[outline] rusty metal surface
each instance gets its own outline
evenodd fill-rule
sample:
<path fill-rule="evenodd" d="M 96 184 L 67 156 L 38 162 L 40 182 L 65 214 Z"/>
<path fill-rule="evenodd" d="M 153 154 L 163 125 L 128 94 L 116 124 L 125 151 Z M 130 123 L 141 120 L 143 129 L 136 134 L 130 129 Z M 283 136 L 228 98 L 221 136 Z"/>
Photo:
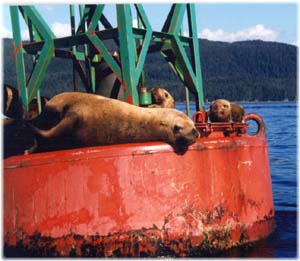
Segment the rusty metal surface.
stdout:
<path fill-rule="evenodd" d="M 4 160 L 4 230 L 6 254 L 13 253 L 17 248 L 23 255 L 38 256 L 68 256 L 72 255 L 87 256 L 159 256 L 165 249 L 177 256 L 187 256 L 200 255 L 220 249 L 225 249 L 265 237 L 273 231 L 274 210 L 266 141 L 263 135 L 253 137 L 247 135 L 228 137 L 216 133 L 207 137 L 201 138 L 182 156 L 175 154 L 169 145 L 157 142 L 85 148 L 12 157 Z"/>
<path fill-rule="evenodd" d="M 235 229 L 228 229 L 228 227 L 224 227 L 217 229 L 207 229 L 197 236 L 190 234 L 173 236 L 164 225 L 161 230 L 154 226 L 148 229 L 144 228 L 137 230 L 120 233 L 113 233 L 105 236 L 95 235 L 85 235 L 69 234 L 59 238 L 54 238 L 43 236 L 37 232 L 32 235 L 22 234 L 14 246 L 6 244 L 4 250 L 4 255 L 8 257 L 109 257 L 201 257 L 217 255 L 226 250 L 241 246 L 253 241 L 253 233 L 257 234 L 257 241 L 267 236 L 274 227 L 274 220 L 271 214 L 271 217 L 265 217 L 263 221 L 258 221 L 250 225 L 245 225 L 236 224 Z M 169 221 L 165 219 L 166 225 Z"/>

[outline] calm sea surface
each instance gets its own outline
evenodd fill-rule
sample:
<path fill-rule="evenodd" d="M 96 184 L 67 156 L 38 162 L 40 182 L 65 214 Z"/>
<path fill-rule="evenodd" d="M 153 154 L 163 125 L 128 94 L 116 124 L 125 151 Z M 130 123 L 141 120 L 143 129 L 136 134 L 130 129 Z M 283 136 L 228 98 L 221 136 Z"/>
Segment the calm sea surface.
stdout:
<path fill-rule="evenodd" d="M 298 257 L 297 244 L 297 103 L 288 102 L 276 103 L 271 103 L 241 103 L 247 113 L 255 113 L 260 115 L 264 120 L 266 127 L 272 183 L 273 196 L 275 207 L 276 230 L 270 237 L 253 245 L 248 248 L 237 249 L 221 255 L 224 257 Z M 175 107 L 185 113 L 185 105 L 179 104 Z M 191 104 L 191 116 L 196 109 Z M 255 130 L 255 124 L 248 127 Z"/>

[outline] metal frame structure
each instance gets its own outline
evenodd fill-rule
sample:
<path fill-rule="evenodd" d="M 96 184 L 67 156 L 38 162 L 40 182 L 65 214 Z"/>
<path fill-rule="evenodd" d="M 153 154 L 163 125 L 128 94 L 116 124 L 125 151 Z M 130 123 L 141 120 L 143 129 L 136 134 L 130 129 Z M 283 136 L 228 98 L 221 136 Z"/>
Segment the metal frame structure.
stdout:
<path fill-rule="evenodd" d="M 52 57 L 68 58 L 73 60 L 74 76 L 74 90 L 78 90 L 77 74 L 79 75 L 88 93 L 95 92 L 96 85 L 95 80 L 95 64 L 103 60 L 107 63 L 122 85 L 124 92 L 124 101 L 134 104 L 139 105 L 138 86 L 143 85 L 143 70 L 147 52 L 160 52 L 186 87 L 188 93 L 192 93 L 195 97 L 197 111 L 204 109 L 204 102 L 199 49 L 195 16 L 195 6 L 191 4 L 176 4 L 172 5 L 160 32 L 152 30 L 150 22 L 141 4 L 134 4 L 137 14 L 140 28 L 134 28 L 132 24 L 131 4 L 116 4 L 117 25 L 114 29 L 103 13 L 105 5 L 79 5 L 80 20 L 76 28 L 74 11 L 75 6 L 70 4 L 70 13 L 71 33 L 69 37 L 57 38 L 34 6 L 10 6 L 14 43 L 14 50 L 16 62 L 17 81 L 24 107 L 28 110 L 28 105 L 35 97 L 39 97 L 39 91 L 42 81 Z M 120 59 L 120 63 L 116 62 L 112 54 L 106 47 L 103 41 L 112 38 L 118 46 L 118 52 Z M 22 41 L 21 36 L 19 16 L 20 13 L 28 27 L 30 38 L 29 42 Z M 33 55 L 33 66 L 28 78 L 26 76 L 24 61 L 24 54 Z M 189 37 L 180 35 L 185 13 L 187 14 Z M 103 25 L 106 30 L 99 30 L 99 22 Z M 188 57 L 186 48 L 190 49 L 191 58 Z M 189 101 L 187 101 L 187 109 L 189 106 Z"/>

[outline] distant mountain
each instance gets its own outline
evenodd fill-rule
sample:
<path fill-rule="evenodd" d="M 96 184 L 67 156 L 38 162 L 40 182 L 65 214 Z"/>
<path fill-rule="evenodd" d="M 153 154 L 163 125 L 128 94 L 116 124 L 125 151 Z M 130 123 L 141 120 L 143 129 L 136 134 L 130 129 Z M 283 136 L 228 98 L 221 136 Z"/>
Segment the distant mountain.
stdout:
<path fill-rule="evenodd" d="M 234 101 L 275 101 L 288 100 L 292 101 L 296 99 L 297 87 L 296 73 L 297 69 L 297 50 L 296 46 L 281 43 L 258 41 L 246 41 L 230 43 L 220 42 L 216 42 L 200 39 L 199 41 L 203 82 L 205 99 L 210 100 L 218 98 L 225 98 Z M 145 65 L 145 73 L 146 83 L 149 88 L 158 85 L 167 88 L 174 96 L 176 101 L 180 101 L 184 100 L 184 91 L 181 83 L 177 78 L 159 53 L 148 55 Z M 50 97 L 72 86 L 72 62 L 64 59 L 54 58 L 50 65 L 45 78 L 42 84 L 42 94 L 46 96 Z M 11 39 L 4 39 L 3 50 L 4 76 L 4 82 L 16 86 L 16 76 L 12 45 Z M 26 57 L 27 71 L 30 71 L 30 57 Z"/>

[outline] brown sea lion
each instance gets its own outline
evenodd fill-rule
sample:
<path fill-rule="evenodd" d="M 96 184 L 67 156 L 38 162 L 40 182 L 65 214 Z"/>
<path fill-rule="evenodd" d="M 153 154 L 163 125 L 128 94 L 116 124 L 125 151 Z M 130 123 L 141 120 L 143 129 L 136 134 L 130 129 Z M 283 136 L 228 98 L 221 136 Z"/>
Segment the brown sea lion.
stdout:
<path fill-rule="evenodd" d="M 243 120 L 243 118 L 245 114 L 244 108 L 240 105 L 235 103 L 230 103 L 231 107 L 231 120 L 234 122 L 242 122 Z"/>
<path fill-rule="evenodd" d="M 208 116 L 211 122 L 226 122 L 230 121 L 231 113 L 231 107 L 230 102 L 224 99 L 219 99 L 212 102 L 211 103 L 210 108 L 208 112 Z"/>
<path fill-rule="evenodd" d="M 41 126 L 39 127 L 32 126 L 35 133 L 44 140 L 51 139 L 58 143 L 57 139 L 64 140 L 69 137 L 71 147 L 88 146 L 154 141 L 164 141 L 171 145 L 176 153 L 181 154 L 185 153 L 189 145 L 193 144 L 199 136 L 192 120 L 182 112 L 173 109 L 151 108 L 144 108 L 129 104 L 121 101 L 92 94 L 75 92 L 68 92 L 57 95 L 48 101 L 42 113 L 39 117 L 43 122 L 48 124 L 47 128 Z M 66 149 L 70 146 L 64 145 Z"/>
<path fill-rule="evenodd" d="M 174 99 L 170 93 L 166 90 L 165 89 L 160 87 L 155 87 L 157 88 L 153 88 L 150 90 L 152 98 L 152 104 L 147 107 L 151 108 L 174 108 L 175 106 Z"/>
<path fill-rule="evenodd" d="M 3 114 L 6 117 L 2 119 L 3 129 L 3 157 L 6 158 L 10 156 L 23 154 L 24 150 L 33 144 L 33 137 L 31 133 L 25 128 L 23 120 L 25 116 L 25 112 L 18 89 L 15 88 L 7 84 L 4 84 L 3 95 Z"/>
<path fill-rule="evenodd" d="M 25 112 L 25 111 L 18 89 L 11 86 L 7 84 L 4 84 L 3 96 L 3 114 L 10 118 L 4 120 L 4 124 L 9 123 L 17 119 L 21 121 L 24 117 L 25 118 L 30 120 L 36 117 L 39 113 L 37 98 L 35 98 L 29 103 L 28 108 L 28 112 Z M 42 96 L 41 99 L 41 107 L 43 108 L 45 104 L 48 100 L 48 98 Z"/>
<path fill-rule="evenodd" d="M 19 93 L 18 89 L 15 88 L 7 84 L 4 84 L 3 95 L 3 114 L 6 116 L 10 118 L 17 119 L 21 119 L 23 116 L 23 107 L 21 99 Z"/>
<path fill-rule="evenodd" d="M 245 113 L 243 108 L 239 105 L 235 103 L 232 103 L 227 100 L 223 99 L 219 99 L 212 102 L 211 103 L 210 108 L 208 112 L 208 116 L 211 122 L 231 122 L 229 121 L 236 122 L 242 122 L 244 114 Z"/>

